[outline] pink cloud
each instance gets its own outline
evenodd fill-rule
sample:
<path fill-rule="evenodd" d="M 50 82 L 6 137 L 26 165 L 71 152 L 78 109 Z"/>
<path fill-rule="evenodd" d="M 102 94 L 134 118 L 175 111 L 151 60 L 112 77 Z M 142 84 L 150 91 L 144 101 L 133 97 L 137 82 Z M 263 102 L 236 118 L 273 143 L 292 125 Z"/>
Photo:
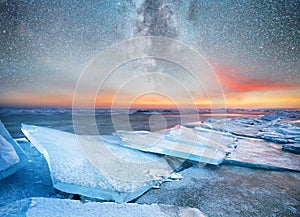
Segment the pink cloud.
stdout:
<path fill-rule="evenodd" d="M 289 84 L 264 78 L 265 79 L 253 78 L 243 72 L 239 67 L 226 65 L 214 65 L 213 67 L 226 93 L 227 92 L 244 92 L 268 90 L 290 90 L 300 88 L 296 86 L 294 85 L 296 84 Z"/>

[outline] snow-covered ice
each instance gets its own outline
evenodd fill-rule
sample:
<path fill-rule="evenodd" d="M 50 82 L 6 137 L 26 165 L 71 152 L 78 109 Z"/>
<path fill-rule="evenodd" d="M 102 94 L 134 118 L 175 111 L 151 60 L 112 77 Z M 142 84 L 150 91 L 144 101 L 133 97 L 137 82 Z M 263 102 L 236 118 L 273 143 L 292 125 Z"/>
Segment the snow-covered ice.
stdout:
<path fill-rule="evenodd" d="M 26 163 L 28 159 L 26 155 L 20 146 L 14 140 L 4 126 L 0 120 L 0 179 L 2 179 L 14 173 L 18 170 L 25 166 Z"/>
<path fill-rule="evenodd" d="M 284 152 L 280 149 L 273 148 L 275 145 L 269 142 L 264 141 L 259 139 L 253 139 L 241 139 L 239 140 L 235 151 L 231 152 L 226 158 L 225 161 L 229 163 L 237 164 L 238 165 L 242 165 L 259 168 L 273 169 L 286 170 L 296 171 L 300 172 L 300 156 L 292 153 Z"/>
<path fill-rule="evenodd" d="M 231 151 L 231 149 L 235 142 L 234 138 L 215 131 L 202 130 L 198 129 L 197 131 L 181 126 L 176 126 L 172 129 L 161 132 L 157 132 L 133 131 L 117 131 L 117 135 L 122 139 L 124 146 L 143 151 L 148 152 L 162 154 L 204 163 L 219 165 L 224 159 L 227 153 Z"/>
<path fill-rule="evenodd" d="M 195 208 L 183 208 L 175 206 L 161 205 L 153 204 L 149 205 L 145 205 L 129 203 L 123 203 L 121 204 L 109 202 L 100 203 L 94 202 L 83 203 L 79 201 L 66 199 L 42 198 L 29 198 L 15 202 L 0 209 L 0 216 L 18 216 L 37 217 L 41 216 L 45 217 L 78 216 L 112 217 L 116 216 L 129 217 L 175 217 L 179 216 L 184 217 L 203 217 L 204 215 L 202 212 Z"/>
<path fill-rule="evenodd" d="M 102 139 L 97 136 L 77 136 L 74 134 L 48 128 L 29 125 L 22 125 L 22 131 L 30 141 L 44 156 L 49 166 L 54 187 L 62 191 L 110 201 L 122 202 L 127 201 L 131 201 L 148 190 L 170 177 L 173 171 L 163 157 L 127 148 L 119 145 L 119 139 L 115 136 L 107 136 Z"/>
<path fill-rule="evenodd" d="M 137 199 L 136 203 L 145 204 L 150 204 L 155 203 L 180 206 L 186 206 L 198 208 L 208 216 L 226 216 L 230 217 L 251 216 L 289 216 L 298 217 L 300 204 L 299 198 L 300 192 L 299 186 L 300 184 L 300 173 L 285 171 L 279 171 L 256 169 L 224 164 L 217 167 L 213 166 L 193 166 L 181 172 L 184 178 L 177 182 L 169 182 L 165 183 L 158 189 L 149 191 Z"/>

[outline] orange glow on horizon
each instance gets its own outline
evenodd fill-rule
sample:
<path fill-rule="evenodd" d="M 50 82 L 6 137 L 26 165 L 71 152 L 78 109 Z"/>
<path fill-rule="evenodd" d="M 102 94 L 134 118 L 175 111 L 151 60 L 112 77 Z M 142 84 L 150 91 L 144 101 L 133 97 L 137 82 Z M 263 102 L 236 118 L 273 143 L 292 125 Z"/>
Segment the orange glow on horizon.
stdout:
<path fill-rule="evenodd" d="M 231 94 L 225 95 L 226 108 L 300 108 L 300 91 L 295 91 L 291 93 L 288 91 L 284 92 L 272 91 L 268 92 L 254 92 L 251 94 L 238 94 L 240 95 Z M 166 99 L 159 99 L 158 96 L 149 96 L 138 99 L 129 106 L 129 101 L 124 98 L 114 104 L 113 108 L 118 109 L 130 108 L 133 109 L 175 109 L 178 107 L 186 109 L 193 109 L 196 105 L 199 109 L 204 108 L 204 109 L 211 108 L 211 105 L 217 105 L 217 102 L 212 98 L 210 102 L 207 98 L 194 98 L 195 106 L 191 102 L 177 101 L 177 105 L 171 101 Z M 31 94 L 32 95 L 24 95 L 18 94 L 13 97 L 9 96 L 1 96 L 1 97 L 2 105 L 16 107 L 14 106 L 21 107 L 23 106 L 28 107 L 59 107 L 72 108 L 72 95 L 57 96 L 53 95 L 48 95 L 44 96 Z M 79 104 L 80 108 L 99 108 L 108 109 L 112 108 L 113 97 L 108 95 L 100 97 L 96 99 L 95 103 L 88 103 L 87 98 L 83 97 Z M 219 107 L 222 107 L 221 103 Z M 90 106 L 86 105 L 90 104 Z"/>
<path fill-rule="evenodd" d="M 217 106 L 231 108 L 243 108 L 247 109 L 258 108 L 300 108 L 300 85 L 283 83 L 266 79 L 251 78 L 250 76 L 243 74 L 239 68 L 234 66 L 215 65 L 213 67 L 224 90 L 225 104 L 221 100 L 223 96 L 210 96 L 210 99 L 204 96 L 193 97 L 195 99 L 184 99 L 181 95 L 173 101 L 157 94 L 149 94 L 136 98 L 128 93 L 123 93 L 115 99 L 115 92 L 103 92 L 96 97 L 82 94 L 77 100 L 76 108 L 83 108 L 126 109 L 130 108 L 135 109 L 178 109 L 176 108 L 193 109 L 196 107 L 205 109 Z M 59 107 L 72 108 L 73 98 L 73 91 L 68 92 L 52 94 L 41 91 L 40 93 L 33 92 L 15 93 L 0 93 L 0 105 L 4 107 Z"/>
<path fill-rule="evenodd" d="M 72 98 L 68 95 L 64 95 L 56 96 L 58 95 L 36 94 L 32 94 L 34 93 L 28 94 L 24 94 L 18 93 L 20 94 L 14 94 L 13 96 L 9 95 L 1 95 L 1 105 L 14 107 L 23 107 L 21 106 L 28 107 L 59 107 L 68 108 L 72 106 Z"/>

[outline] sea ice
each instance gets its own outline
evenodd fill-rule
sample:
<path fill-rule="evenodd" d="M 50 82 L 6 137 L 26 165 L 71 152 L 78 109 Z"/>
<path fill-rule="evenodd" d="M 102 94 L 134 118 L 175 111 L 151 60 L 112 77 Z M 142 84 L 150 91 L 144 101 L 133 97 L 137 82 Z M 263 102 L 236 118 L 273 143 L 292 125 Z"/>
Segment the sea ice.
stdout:
<path fill-rule="evenodd" d="M 214 144 L 214 145 L 219 147 L 222 150 L 227 153 L 230 153 L 236 146 L 238 140 L 236 136 L 232 135 L 231 133 L 223 132 L 218 131 L 210 129 L 199 127 L 198 127 L 193 128 L 197 131 L 197 135 L 203 139 L 204 141 L 207 140 L 208 140 L 210 144 Z"/>
<path fill-rule="evenodd" d="M 291 152 L 296 154 L 300 154 L 300 144 L 298 143 L 294 143 L 292 144 L 283 144 L 282 147 L 283 150 Z"/>
<path fill-rule="evenodd" d="M 0 135 L 0 170 L 1 172 L 8 169 L 10 167 L 19 162 L 19 158 L 12 145 L 4 138 Z"/>
<path fill-rule="evenodd" d="M 240 139 L 237 145 L 236 150 L 232 152 L 226 157 L 225 162 L 239 165 L 243 165 L 251 167 L 271 169 L 284 170 L 296 171 L 300 172 L 300 156 L 288 152 L 284 152 L 280 149 L 276 149 L 272 143 L 264 141 L 260 139 Z"/>
<path fill-rule="evenodd" d="M 262 115 L 261 119 L 267 121 L 272 121 L 278 119 L 278 116 L 275 114 L 267 114 L 263 116 Z"/>
<path fill-rule="evenodd" d="M 236 118 L 228 119 L 217 120 L 213 119 L 209 119 L 205 121 L 201 125 L 201 127 L 205 128 L 212 129 L 224 132 L 228 132 L 234 135 L 239 136 L 253 137 L 253 138 L 257 137 L 257 134 L 261 132 L 261 129 L 265 126 L 260 122 L 263 122 L 259 119 L 255 119 L 250 117 L 240 117 Z"/>
<path fill-rule="evenodd" d="M 28 159 L 26 155 L 20 146 L 14 140 L 4 126 L 0 120 L 0 179 L 2 179 L 14 173 L 25 165 Z"/>
<path fill-rule="evenodd" d="M 277 114 L 269 114 L 265 115 L 260 118 L 246 117 L 241 117 L 224 120 L 219 120 L 209 119 L 205 121 L 201 124 L 201 127 L 204 128 L 212 129 L 224 132 L 228 132 L 239 137 L 243 137 L 258 138 L 273 142 L 282 145 L 283 150 L 291 150 L 295 152 L 293 153 L 298 153 L 297 148 L 292 147 L 296 147 L 299 142 L 300 134 L 300 130 L 298 122 L 293 119 L 293 117 L 298 118 L 298 113 L 288 113 L 279 118 Z"/>
<path fill-rule="evenodd" d="M 147 152 L 156 153 L 190 160 L 209 164 L 220 165 L 228 152 L 230 152 L 230 148 L 234 141 L 234 137 L 228 137 L 231 142 L 228 143 L 228 139 L 222 140 L 223 136 L 218 131 L 215 135 L 215 131 L 207 131 L 198 129 L 198 131 L 181 126 L 177 126 L 163 132 L 156 132 L 152 133 L 143 131 L 117 131 L 117 135 L 122 139 L 124 146 Z"/>
<path fill-rule="evenodd" d="M 87 216 L 91 217 L 95 216 L 108 217 L 118 216 L 127 217 L 174 217 L 178 216 L 185 217 L 203 217 L 204 215 L 202 212 L 195 208 L 183 208 L 175 206 L 154 204 L 148 205 L 132 203 L 123 203 L 121 204 L 109 202 L 100 203 L 98 202 L 91 202 L 83 203 L 79 201 L 66 199 L 42 198 L 27 198 L 6 206 L 0 209 L 0 216 L 21 216 L 34 217 L 41 216 L 45 217 L 78 216 Z"/>
<path fill-rule="evenodd" d="M 173 171 L 163 157 L 127 148 L 119 145 L 121 141 L 117 136 L 105 136 L 102 138 L 99 136 L 81 136 L 57 130 L 41 127 L 22 124 L 22 131 L 30 141 L 44 156 L 48 164 L 50 169 L 53 186 L 62 191 L 110 201 L 122 202 L 131 201 L 153 187 L 170 177 Z"/>

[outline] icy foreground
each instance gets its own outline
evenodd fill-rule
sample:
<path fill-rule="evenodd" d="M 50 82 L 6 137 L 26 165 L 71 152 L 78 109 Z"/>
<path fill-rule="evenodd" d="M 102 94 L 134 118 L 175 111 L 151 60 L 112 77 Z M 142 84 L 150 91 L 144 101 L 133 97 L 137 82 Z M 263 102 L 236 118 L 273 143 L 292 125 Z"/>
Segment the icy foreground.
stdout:
<path fill-rule="evenodd" d="M 235 140 L 234 136 L 224 133 L 220 133 L 216 131 L 204 129 L 196 131 L 182 126 L 175 126 L 175 127 L 161 133 L 156 132 L 152 133 L 143 131 L 117 131 L 117 135 L 121 138 L 124 146 L 143 151 L 148 152 L 168 155 L 171 156 L 209 164 L 218 165 L 222 163 L 227 153 L 230 153 L 235 145 L 236 140 Z"/>
<path fill-rule="evenodd" d="M 145 205 L 122 203 L 124 204 L 110 203 L 97 203 L 95 202 L 83 203 L 79 201 L 65 199 L 43 198 L 28 198 L 14 203 L 3 208 L 0 212 L 0 216 L 26 216 L 31 217 L 42 216 L 46 217 L 77 216 L 91 216 L 99 217 L 97 216 L 106 217 L 118 216 L 127 217 L 173 217 L 171 216 L 178 217 L 176 216 L 185 217 L 200 217 L 204 216 L 198 209 L 194 208 L 180 208 L 175 206 L 159 205 L 155 204 L 149 205 Z"/>
<path fill-rule="evenodd" d="M 28 158 L 22 149 L 13 139 L 0 120 L 0 179 L 2 179 L 14 173 L 21 168 L 25 166 L 26 163 Z"/>
<path fill-rule="evenodd" d="M 279 171 L 256 169 L 231 165 L 224 165 L 217 167 L 207 166 L 203 167 L 199 166 L 193 166 L 181 172 L 184 178 L 178 182 L 166 182 L 157 190 L 149 191 L 137 199 L 136 203 L 143 204 L 149 204 L 154 203 L 173 205 L 184 207 L 188 206 L 200 209 L 205 215 L 213 217 L 218 216 L 238 217 L 245 216 L 280 216 L 299 217 L 300 207 L 300 202 L 299 198 L 300 192 L 300 173 L 285 171 Z"/>
<path fill-rule="evenodd" d="M 106 136 L 104 140 L 96 136 L 77 136 L 73 134 L 48 128 L 29 125 L 22 125 L 22 132 L 30 141 L 44 156 L 49 166 L 53 185 L 55 188 L 65 192 L 111 201 L 122 202 L 131 201 L 153 187 L 170 177 L 172 173 L 172 169 L 163 158 L 152 154 L 145 153 L 118 145 L 119 139 L 114 136 Z"/>
<path fill-rule="evenodd" d="M 213 150 L 218 146 L 218 151 L 225 155 L 224 164 L 217 166 L 213 166 L 194 163 L 194 166 L 180 172 L 184 178 L 179 181 L 162 183 L 159 188 L 148 191 L 141 196 L 137 196 L 136 203 L 157 204 L 171 205 L 179 207 L 192 207 L 200 209 L 208 216 L 299 216 L 300 207 L 299 190 L 300 173 L 290 171 L 299 171 L 299 155 L 297 155 L 297 149 L 299 142 L 300 113 L 292 112 L 287 116 L 274 113 L 260 117 L 256 116 L 227 119 L 224 123 L 230 123 L 231 127 L 222 126 L 217 130 L 215 123 L 219 123 L 223 120 L 210 120 L 204 119 L 193 128 L 176 127 L 166 131 L 163 135 L 165 139 L 185 146 L 193 144 Z M 30 162 L 23 168 L 7 178 L 0 180 L 0 216 L 4 215 L 13 216 L 28 215 L 28 208 L 40 209 L 38 200 L 24 199 L 30 197 L 62 198 L 73 199 L 71 203 L 75 202 L 93 214 L 91 206 L 89 201 L 100 201 L 92 198 L 77 195 L 78 190 L 87 189 L 95 192 L 103 188 L 97 187 L 87 188 L 77 184 L 73 185 L 69 184 L 62 193 L 53 188 L 53 176 L 57 177 L 60 174 L 54 174 L 50 164 L 50 172 L 45 158 L 52 160 L 53 156 L 43 155 L 25 139 L 16 139 L 18 143 L 30 158 Z M 100 158 L 102 149 L 94 153 L 96 160 L 91 160 L 86 156 L 91 156 L 100 144 L 104 144 L 106 153 L 118 160 L 120 172 L 116 173 L 119 181 L 123 174 L 121 170 L 128 170 L 123 164 L 127 162 L 133 163 L 152 162 L 156 155 L 146 154 L 147 158 L 139 158 L 141 152 L 122 147 L 124 143 L 117 135 L 98 136 L 84 136 L 76 138 L 88 146 L 84 150 L 84 157 L 89 165 L 103 172 L 103 176 L 109 179 L 113 176 L 110 165 L 103 164 Z M 63 119 L 65 115 L 54 116 L 41 114 L 36 120 L 31 114 L 25 117 L 18 115 L 8 121 L 4 115 L 3 120 L 7 125 L 10 132 L 17 137 L 24 136 L 20 134 L 14 134 L 14 129 L 19 129 L 19 123 L 24 121 L 33 124 L 40 124 L 67 131 L 72 128 L 69 121 L 60 121 L 61 128 L 56 125 L 58 119 Z M 193 162 L 166 155 L 162 157 L 172 166 L 172 170 L 184 162 L 185 166 Z M 49 133 L 48 137 L 39 135 L 54 146 L 58 140 L 69 141 L 65 135 L 55 135 Z M 74 161 L 76 168 L 72 168 L 66 175 L 73 177 L 73 173 L 82 174 L 78 170 L 82 156 L 82 152 Z M 69 152 L 73 152 L 72 145 L 67 147 L 62 146 L 62 153 L 56 153 L 65 158 L 68 164 Z M 120 216 L 116 211 L 106 207 L 103 215 Z M 126 132 L 134 136 L 150 135 L 149 131 Z M 146 117 L 139 116 L 134 120 L 142 125 L 138 129 L 143 129 Z M 149 178 L 160 174 L 155 170 L 151 169 L 146 172 Z M 59 212 L 65 212 L 53 203 L 49 202 Z M 126 179 L 132 181 L 136 178 L 125 174 Z M 82 176 L 80 182 L 89 182 L 86 177 Z M 167 175 L 163 175 L 159 180 L 164 181 Z M 110 129 L 104 133 L 110 134 L 114 129 Z M 76 198 L 87 204 L 77 203 Z M 115 209 L 119 210 L 123 203 Z M 109 128 L 106 121 L 105 128 Z M 266 138 L 261 138 L 263 133 Z M 64 209 L 68 210 L 65 203 Z M 266 168 L 261 170 L 256 168 Z"/>

